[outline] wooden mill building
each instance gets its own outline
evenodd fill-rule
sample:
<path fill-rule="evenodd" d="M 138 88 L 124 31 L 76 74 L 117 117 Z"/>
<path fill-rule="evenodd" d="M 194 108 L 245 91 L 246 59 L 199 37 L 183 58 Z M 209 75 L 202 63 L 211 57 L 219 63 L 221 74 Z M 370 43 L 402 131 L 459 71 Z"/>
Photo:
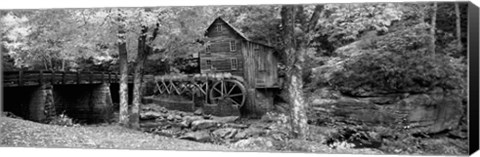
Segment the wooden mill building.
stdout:
<path fill-rule="evenodd" d="M 279 88 L 279 83 L 277 69 L 278 60 L 274 48 L 268 45 L 253 41 L 247 37 L 237 29 L 223 19 L 219 17 L 207 28 L 205 35 L 207 38 L 207 43 L 205 47 L 205 51 L 200 52 L 200 65 L 201 73 L 229 72 L 235 75 L 243 77 L 252 87 L 259 88 Z"/>
<path fill-rule="evenodd" d="M 200 69 L 201 73 L 211 73 L 228 72 L 232 74 L 243 78 L 248 94 L 247 106 L 248 110 L 261 114 L 272 109 L 273 107 L 273 96 L 272 91 L 281 86 L 278 77 L 277 66 L 279 61 L 275 49 L 271 46 L 257 42 L 251 40 L 241 32 L 223 19 L 219 17 L 215 19 L 212 23 L 206 30 L 205 35 L 207 39 L 205 46 L 205 50 L 200 52 L 199 56 L 200 60 Z"/>

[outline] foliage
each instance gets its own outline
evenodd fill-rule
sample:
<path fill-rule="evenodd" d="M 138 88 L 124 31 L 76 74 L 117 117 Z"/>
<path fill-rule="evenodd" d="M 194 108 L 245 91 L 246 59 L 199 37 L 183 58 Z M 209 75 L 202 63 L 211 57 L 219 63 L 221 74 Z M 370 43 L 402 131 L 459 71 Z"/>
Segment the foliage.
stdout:
<path fill-rule="evenodd" d="M 412 93 L 417 93 L 426 92 L 437 87 L 448 90 L 462 89 L 465 88 L 465 73 L 466 67 L 457 59 L 441 54 L 426 54 L 425 43 L 429 40 L 422 26 L 417 26 L 412 28 L 407 29 L 388 34 L 384 36 L 378 37 L 367 43 L 362 46 L 361 54 L 353 57 L 344 64 L 344 71 L 336 72 L 331 83 L 342 92 L 353 95 L 360 95 L 365 92 L 384 93 L 401 93 L 405 92 Z"/>
<path fill-rule="evenodd" d="M 325 55 L 331 55 L 334 49 L 341 47 L 357 40 L 365 34 L 366 32 L 373 31 L 380 33 L 384 33 L 390 31 L 389 27 L 396 21 L 400 20 L 403 14 L 398 8 L 398 4 L 388 3 L 378 3 L 374 4 L 329 4 L 325 6 L 324 17 L 319 20 L 319 24 L 317 27 L 317 32 L 312 43 L 319 49 L 318 52 Z"/>
<path fill-rule="evenodd" d="M 58 115 L 49 120 L 48 124 L 54 125 L 67 126 L 76 126 L 73 121 L 73 119 L 64 114 L 59 114 L 61 115 Z"/>

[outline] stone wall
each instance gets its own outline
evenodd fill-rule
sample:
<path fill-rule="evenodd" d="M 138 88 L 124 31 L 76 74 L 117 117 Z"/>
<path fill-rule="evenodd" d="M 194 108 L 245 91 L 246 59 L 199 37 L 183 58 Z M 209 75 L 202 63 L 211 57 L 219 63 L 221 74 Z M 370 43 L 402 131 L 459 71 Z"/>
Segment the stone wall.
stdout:
<path fill-rule="evenodd" d="M 268 112 L 273 111 L 274 107 L 274 98 L 273 91 L 268 89 L 257 89 L 256 94 L 256 103 L 257 109 L 262 116 Z"/>

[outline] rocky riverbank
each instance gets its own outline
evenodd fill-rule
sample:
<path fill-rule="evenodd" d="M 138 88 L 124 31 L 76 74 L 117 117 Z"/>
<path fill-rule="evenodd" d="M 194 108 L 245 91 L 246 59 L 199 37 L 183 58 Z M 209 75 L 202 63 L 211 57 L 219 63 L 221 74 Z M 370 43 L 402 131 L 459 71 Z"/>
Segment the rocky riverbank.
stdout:
<path fill-rule="evenodd" d="M 141 127 L 143 131 L 158 135 L 193 141 L 204 143 L 209 143 L 223 145 L 235 148 L 256 149 L 261 148 L 266 150 L 279 151 L 321 152 L 324 153 L 350 153 L 354 152 L 372 154 L 383 154 L 380 151 L 368 148 L 356 149 L 346 147 L 339 142 L 333 142 L 333 145 L 338 145 L 337 149 L 332 149 L 327 143 L 327 138 L 335 133 L 336 129 L 315 126 L 311 126 L 310 131 L 312 132 L 307 140 L 300 140 L 292 139 L 289 133 L 288 117 L 284 114 L 274 113 L 269 113 L 258 120 L 240 120 L 237 116 L 221 117 L 173 110 L 169 110 L 154 104 L 147 104 L 142 106 L 141 121 Z"/>

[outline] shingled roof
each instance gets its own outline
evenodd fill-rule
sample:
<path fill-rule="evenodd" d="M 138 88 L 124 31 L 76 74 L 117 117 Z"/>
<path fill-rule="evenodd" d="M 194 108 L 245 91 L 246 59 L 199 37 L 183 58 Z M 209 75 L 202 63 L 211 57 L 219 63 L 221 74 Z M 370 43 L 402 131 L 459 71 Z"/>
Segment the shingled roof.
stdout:
<path fill-rule="evenodd" d="M 215 19 L 209 26 L 206 30 L 205 35 L 207 34 L 210 29 L 217 20 L 219 20 L 227 24 L 227 26 L 231 28 L 235 33 L 245 40 L 250 42 L 262 45 L 269 47 L 270 47 L 274 48 L 271 46 L 266 44 L 253 41 L 240 31 L 232 25 L 220 17 L 219 17 Z"/>

